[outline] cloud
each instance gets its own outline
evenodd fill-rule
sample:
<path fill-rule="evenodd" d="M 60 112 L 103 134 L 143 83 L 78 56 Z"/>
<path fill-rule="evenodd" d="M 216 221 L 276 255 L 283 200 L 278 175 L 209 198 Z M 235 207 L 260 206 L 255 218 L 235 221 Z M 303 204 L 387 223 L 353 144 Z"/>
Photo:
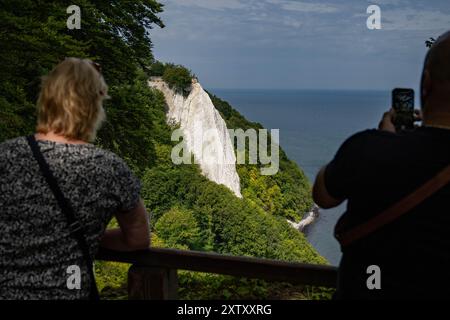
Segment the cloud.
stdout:
<path fill-rule="evenodd" d="M 431 36 L 435 37 L 450 27 L 450 0 L 436 0 L 425 2 L 413 0 L 210 0 L 161 0 L 166 6 L 161 16 L 166 25 L 164 29 L 155 28 L 151 30 L 155 56 L 163 61 L 170 61 L 186 65 L 198 75 L 206 87 L 304 87 L 353 88 L 411 86 L 410 80 L 420 78 L 420 68 L 426 48 L 423 42 Z M 370 4 L 380 4 L 383 30 L 368 30 L 366 26 L 367 15 L 366 10 Z M 275 77 L 265 77 L 261 74 L 273 74 Z"/>
<path fill-rule="evenodd" d="M 312 13 L 334 13 L 339 11 L 337 7 L 329 4 L 319 3 L 314 3 L 294 1 L 282 0 L 268 0 L 268 2 L 274 4 L 279 5 L 283 9 L 287 11 L 305 12 Z"/>
<path fill-rule="evenodd" d="M 387 11 L 382 11 L 382 27 L 386 30 L 409 31 L 421 31 L 448 29 L 450 24 L 450 15 L 439 11 L 428 11 L 418 10 L 410 8 L 398 9 Z"/>
<path fill-rule="evenodd" d="M 372 0 L 373 4 L 382 5 L 398 6 L 403 5 L 408 5 L 410 4 L 409 1 L 405 0 Z"/>
<path fill-rule="evenodd" d="M 198 7 L 206 9 L 214 10 L 237 9 L 242 9 L 247 6 L 240 0 L 171 0 L 170 2 L 177 5 L 181 6 L 190 7 Z"/>
<path fill-rule="evenodd" d="M 288 27 L 296 28 L 297 29 L 302 27 L 303 25 L 303 23 L 297 19 L 288 18 L 284 20 L 283 19 L 283 24 Z"/>

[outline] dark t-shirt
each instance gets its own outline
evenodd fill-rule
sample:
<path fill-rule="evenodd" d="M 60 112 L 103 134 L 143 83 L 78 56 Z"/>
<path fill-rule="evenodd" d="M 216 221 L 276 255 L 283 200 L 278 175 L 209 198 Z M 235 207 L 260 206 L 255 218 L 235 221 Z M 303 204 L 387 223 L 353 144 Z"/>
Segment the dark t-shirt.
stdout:
<path fill-rule="evenodd" d="M 423 298 L 450 297 L 450 184 L 443 188 L 414 209 L 397 220 L 343 249 L 343 255 L 340 266 L 337 298 Z M 368 130 L 355 134 L 343 144 L 325 171 L 325 184 L 329 194 L 338 199 L 347 199 L 347 210 L 338 222 L 340 230 L 349 230 L 383 211 L 409 194 L 433 177 L 450 163 L 450 130 L 423 127 L 409 133 L 397 134 L 375 130 Z M 370 276 L 366 268 L 374 264 L 380 268 L 381 290 L 368 290 L 367 280 Z"/>

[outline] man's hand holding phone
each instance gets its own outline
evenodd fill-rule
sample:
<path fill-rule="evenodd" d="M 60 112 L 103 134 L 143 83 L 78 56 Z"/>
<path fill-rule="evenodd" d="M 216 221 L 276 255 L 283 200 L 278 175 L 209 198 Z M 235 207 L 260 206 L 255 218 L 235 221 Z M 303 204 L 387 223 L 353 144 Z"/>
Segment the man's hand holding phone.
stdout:
<path fill-rule="evenodd" d="M 395 110 L 391 108 L 390 110 L 384 113 L 382 119 L 379 124 L 378 128 L 380 129 L 378 130 L 386 131 L 394 133 L 396 133 L 396 128 L 394 124 L 395 114 Z"/>
<path fill-rule="evenodd" d="M 413 89 L 407 89 L 397 88 L 392 91 L 392 106 L 390 110 L 384 114 L 382 119 L 379 125 L 379 129 L 395 133 L 398 132 L 413 130 L 415 127 L 414 123 L 422 120 L 421 113 L 419 110 L 414 110 L 414 98 L 415 94 Z"/>
<path fill-rule="evenodd" d="M 397 131 L 395 124 L 395 120 L 396 112 L 392 107 L 390 110 L 384 113 L 382 119 L 379 124 L 378 129 L 384 131 L 393 132 L 391 133 L 396 133 Z M 418 122 L 422 121 L 422 114 L 421 110 L 415 109 L 413 114 L 414 118 L 414 122 Z"/>

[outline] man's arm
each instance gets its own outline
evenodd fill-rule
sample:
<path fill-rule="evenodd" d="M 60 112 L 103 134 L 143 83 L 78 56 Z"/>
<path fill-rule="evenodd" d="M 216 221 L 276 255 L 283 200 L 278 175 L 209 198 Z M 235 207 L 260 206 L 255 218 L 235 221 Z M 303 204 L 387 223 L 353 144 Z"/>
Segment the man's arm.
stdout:
<path fill-rule="evenodd" d="M 116 214 L 116 218 L 119 224 L 120 228 L 106 230 L 104 235 L 101 240 L 100 246 L 107 249 L 122 251 L 130 251 L 146 249 L 150 246 L 150 234 L 148 216 L 142 200 L 140 200 L 139 205 L 128 212 L 120 212 Z"/>
<path fill-rule="evenodd" d="M 331 196 L 326 188 L 325 181 L 325 171 L 326 167 L 323 167 L 319 172 L 316 178 L 313 188 L 313 196 L 314 202 L 322 208 L 327 209 L 335 207 L 341 204 L 344 200 L 339 199 L 335 199 L 335 198 Z"/>

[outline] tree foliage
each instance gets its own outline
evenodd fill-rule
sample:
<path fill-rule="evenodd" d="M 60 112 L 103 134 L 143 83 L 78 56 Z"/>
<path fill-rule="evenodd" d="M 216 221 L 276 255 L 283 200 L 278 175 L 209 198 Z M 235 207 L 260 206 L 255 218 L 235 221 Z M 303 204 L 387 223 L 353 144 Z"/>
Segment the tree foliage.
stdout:
<path fill-rule="evenodd" d="M 283 217 L 298 218 L 311 206 L 310 186 L 302 171 L 281 152 L 280 173 L 268 177 L 259 175 L 260 165 L 238 165 L 244 199 L 239 199 L 227 188 L 207 180 L 196 165 L 174 166 L 169 156 L 174 143 L 170 138 L 172 128 L 166 124 L 164 95 L 146 86 L 149 75 L 161 76 L 174 88 L 185 91 L 191 85 L 192 73 L 180 65 L 157 63 L 152 56 L 150 36 L 151 28 L 164 25 L 158 16 L 164 6 L 153 0 L 123 1 L 95 1 L 81 0 L 76 4 L 82 8 L 82 24 L 80 30 L 68 30 L 66 26 L 68 1 L 40 1 L 22 0 L 18 6 L 16 1 L 4 0 L 0 12 L 0 58 L 2 62 L 0 89 L 0 141 L 32 133 L 35 126 L 35 104 L 39 90 L 40 79 L 65 57 L 90 58 L 101 64 L 111 99 L 104 104 L 108 119 L 98 135 L 97 145 L 110 150 L 123 157 L 143 182 L 142 196 L 152 216 L 152 223 L 155 232 L 152 237 L 154 245 L 211 251 L 222 253 L 316 263 L 326 263 L 310 245 L 303 235 L 290 227 Z M 97 263 L 96 268 L 99 286 L 104 292 L 124 287 L 126 267 L 111 263 Z M 248 121 L 228 104 L 216 97 L 212 97 L 214 104 L 226 121 L 229 128 L 263 128 L 259 124 Z M 183 283 L 192 283 L 187 277 Z M 217 288 L 212 282 L 208 287 Z"/>
<path fill-rule="evenodd" d="M 192 83 L 192 79 L 193 77 L 190 71 L 186 68 L 182 66 L 168 64 L 170 65 L 166 65 L 162 78 L 168 84 L 170 88 L 174 89 L 174 90 L 182 93 L 185 95 L 189 93 Z"/>
<path fill-rule="evenodd" d="M 66 25 L 68 15 L 65 10 L 73 3 L 69 1 L 37 1 L 25 0 L 20 2 L 4 0 L 0 12 L 0 58 L 2 62 L 0 89 L 0 141 L 17 136 L 32 133 L 35 125 L 35 102 L 37 98 L 41 77 L 47 73 L 59 62 L 66 57 L 90 58 L 101 64 L 105 80 L 109 84 L 112 101 L 108 102 L 106 110 L 109 121 L 100 133 L 99 143 L 116 152 L 124 158 L 133 159 L 133 166 L 143 169 L 146 157 L 151 157 L 153 147 L 148 139 L 151 123 L 147 116 L 150 111 L 143 110 L 145 106 L 158 107 L 156 103 L 145 103 L 141 99 L 158 100 L 145 86 L 146 80 L 141 76 L 154 61 L 149 34 L 149 30 L 154 26 L 163 26 L 162 21 L 156 15 L 162 11 L 162 5 L 152 0 L 128 1 L 91 1 L 81 0 L 76 4 L 81 7 L 82 21 L 80 30 L 69 30 Z"/>
<path fill-rule="evenodd" d="M 186 249 L 195 249 L 199 238 L 199 230 L 196 219 L 191 211 L 186 209 L 174 207 L 165 213 L 157 222 L 155 226 L 155 231 L 168 247 Z"/>

